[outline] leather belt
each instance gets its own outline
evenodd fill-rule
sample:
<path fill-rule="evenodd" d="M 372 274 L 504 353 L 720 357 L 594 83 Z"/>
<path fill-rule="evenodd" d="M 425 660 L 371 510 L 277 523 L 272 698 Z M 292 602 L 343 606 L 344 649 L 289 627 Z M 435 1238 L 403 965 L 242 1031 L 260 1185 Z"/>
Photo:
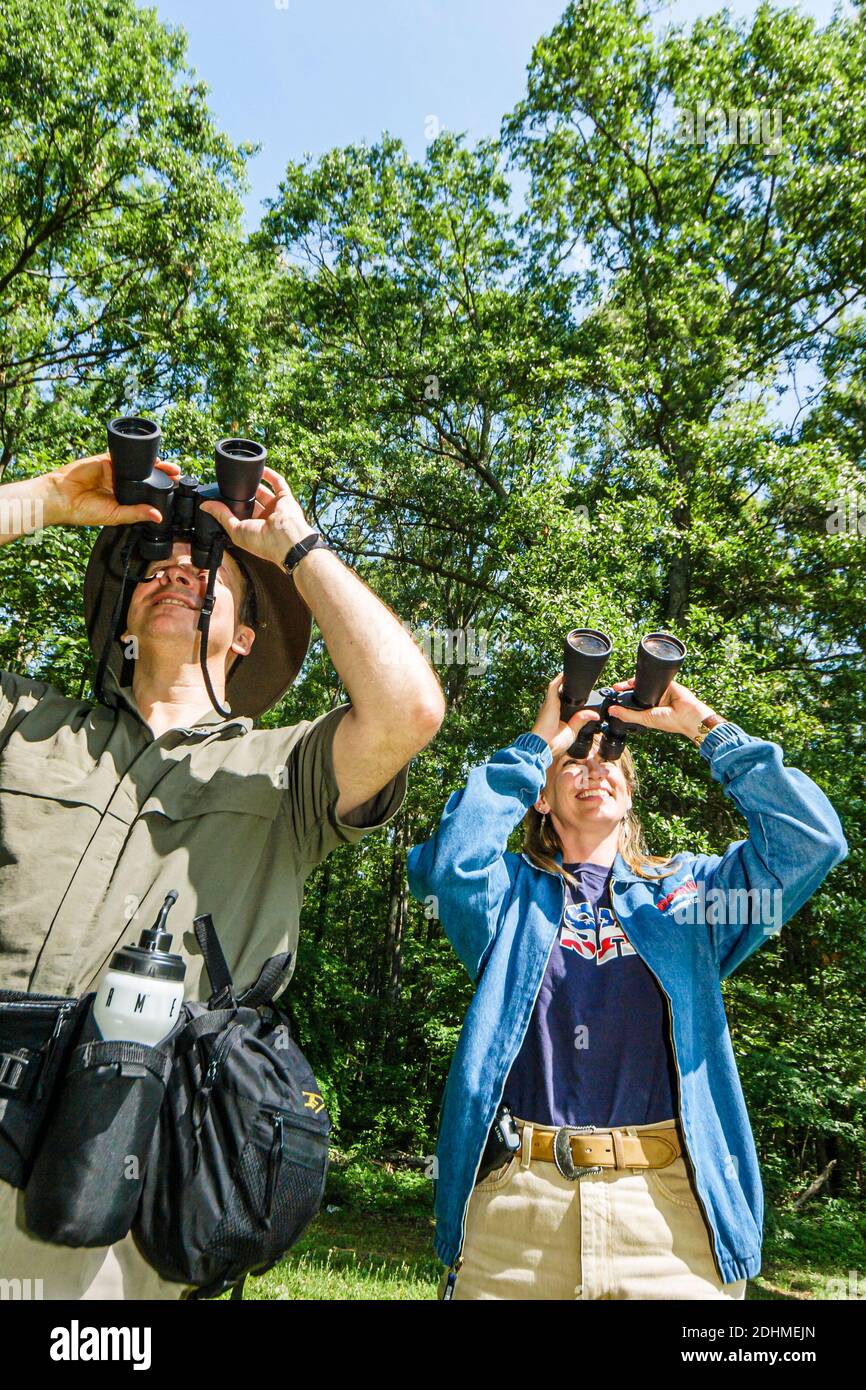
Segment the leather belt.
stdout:
<path fill-rule="evenodd" d="M 555 1163 L 563 1176 L 575 1180 L 607 1168 L 622 1169 L 645 1168 L 661 1169 L 667 1167 L 683 1152 L 678 1127 L 655 1131 L 646 1129 L 632 1136 L 623 1128 L 601 1129 L 587 1126 L 574 1129 L 563 1127 L 555 1131 L 533 1129 L 530 1154 L 532 1158 Z M 525 1122 L 515 1117 L 515 1122 L 521 1134 Z"/>

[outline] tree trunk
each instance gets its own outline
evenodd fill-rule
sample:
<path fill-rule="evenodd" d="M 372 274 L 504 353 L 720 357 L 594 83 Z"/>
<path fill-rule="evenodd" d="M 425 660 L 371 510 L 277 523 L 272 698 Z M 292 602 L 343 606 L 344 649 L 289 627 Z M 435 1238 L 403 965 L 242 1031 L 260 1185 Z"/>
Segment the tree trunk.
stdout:
<path fill-rule="evenodd" d="M 386 927 L 384 959 L 384 973 L 382 993 L 390 1004 L 395 1004 L 399 993 L 402 974 L 403 954 L 402 948 L 407 914 L 406 849 L 408 842 L 408 816 L 404 815 L 395 831 L 395 840 L 391 866 L 389 893 L 389 904 Z"/>

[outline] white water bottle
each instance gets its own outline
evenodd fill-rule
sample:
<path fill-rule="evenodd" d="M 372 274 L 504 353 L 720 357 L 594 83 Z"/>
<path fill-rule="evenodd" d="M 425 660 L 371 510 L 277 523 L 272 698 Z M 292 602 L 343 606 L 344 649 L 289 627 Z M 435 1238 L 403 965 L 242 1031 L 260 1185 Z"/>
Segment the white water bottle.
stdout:
<path fill-rule="evenodd" d="M 115 952 L 98 988 L 93 1007 L 93 1017 L 103 1041 L 132 1041 L 152 1046 L 164 1039 L 177 1023 L 184 995 L 185 962 L 181 956 L 171 952 L 172 936 L 165 929 L 166 916 L 179 895 L 173 890 L 167 895 L 153 928 L 142 931 L 138 946 L 130 944 Z"/>

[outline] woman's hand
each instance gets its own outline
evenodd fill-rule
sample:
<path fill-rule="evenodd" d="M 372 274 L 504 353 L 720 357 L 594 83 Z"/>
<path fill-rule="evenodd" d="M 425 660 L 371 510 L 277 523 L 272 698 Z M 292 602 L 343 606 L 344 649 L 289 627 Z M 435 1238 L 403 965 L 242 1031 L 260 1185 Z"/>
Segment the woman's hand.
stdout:
<path fill-rule="evenodd" d="M 665 732 L 681 734 L 693 741 L 697 737 L 702 722 L 718 723 L 723 721 L 710 706 L 700 700 L 689 690 L 673 680 L 662 696 L 659 705 L 645 711 L 631 710 L 615 704 L 610 707 L 609 714 L 627 724 L 635 724 Z M 631 679 L 614 683 L 613 689 L 619 691 L 634 688 L 635 680 Z"/>
<path fill-rule="evenodd" d="M 119 505 L 114 495 L 110 455 L 105 453 L 80 459 L 34 479 L 37 497 L 44 502 L 44 525 L 97 526 L 114 526 L 161 520 L 161 513 L 150 504 Z M 155 466 L 175 480 L 180 476 L 180 467 L 176 463 L 158 460 Z"/>
<path fill-rule="evenodd" d="M 218 519 L 235 545 L 281 566 L 290 548 L 313 532 L 314 528 L 309 524 L 286 479 L 266 465 L 263 470 L 263 479 L 257 490 L 253 518 L 239 521 L 223 503 L 211 501 L 201 504 L 202 509 Z"/>
<path fill-rule="evenodd" d="M 566 724 L 560 717 L 560 693 L 565 673 L 560 672 L 549 683 L 546 694 L 537 718 L 531 732 L 537 734 L 549 744 L 553 757 L 568 750 L 584 725 L 599 718 L 597 712 L 589 710 L 577 711 Z"/>

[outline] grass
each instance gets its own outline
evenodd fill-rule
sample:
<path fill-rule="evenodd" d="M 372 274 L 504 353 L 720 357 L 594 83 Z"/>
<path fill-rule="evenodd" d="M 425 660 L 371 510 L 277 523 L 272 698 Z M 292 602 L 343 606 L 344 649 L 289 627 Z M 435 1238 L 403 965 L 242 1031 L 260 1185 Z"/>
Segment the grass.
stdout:
<path fill-rule="evenodd" d="M 244 1298 L 342 1301 L 385 1300 L 434 1300 L 442 1267 L 432 1251 L 433 1220 L 371 1213 L 354 1213 L 341 1208 L 336 1214 L 323 1211 L 288 1257 L 266 1275 L 247 1281 Z"/>
<path fill-rule="evenodd" d="M 422 1174 L 391 1171 L 366 1159 L 337 1155 L 332 1162 L 323 1210 L 288 1256 L 264 1276 L 248 1279 L 243 1297 L 250 1300 L 345 1301 L 435 1300 L 443 1268 L 433 1252 L 433 1222 L 430 1183 Z M 803 1215 L 767 1209 L 762 1271 L 747 1287 L 747 1300 L 782 1301 L 866 1298 L 866 1222 L 861 1208 L 840 1199 L 816 1199 Z"/>
<path fill-rule="evenodd" d="M 866 1298 L 866 1219 L 862 1206 L 841 1199 L 825 1197 L 814 1200 L 803 1214 L 768 1209 L 765 1224 L 762 1272 L 759 1277 L 750 1285 L 747 1296 L 771 1299 L 819 1300 Z"/>

